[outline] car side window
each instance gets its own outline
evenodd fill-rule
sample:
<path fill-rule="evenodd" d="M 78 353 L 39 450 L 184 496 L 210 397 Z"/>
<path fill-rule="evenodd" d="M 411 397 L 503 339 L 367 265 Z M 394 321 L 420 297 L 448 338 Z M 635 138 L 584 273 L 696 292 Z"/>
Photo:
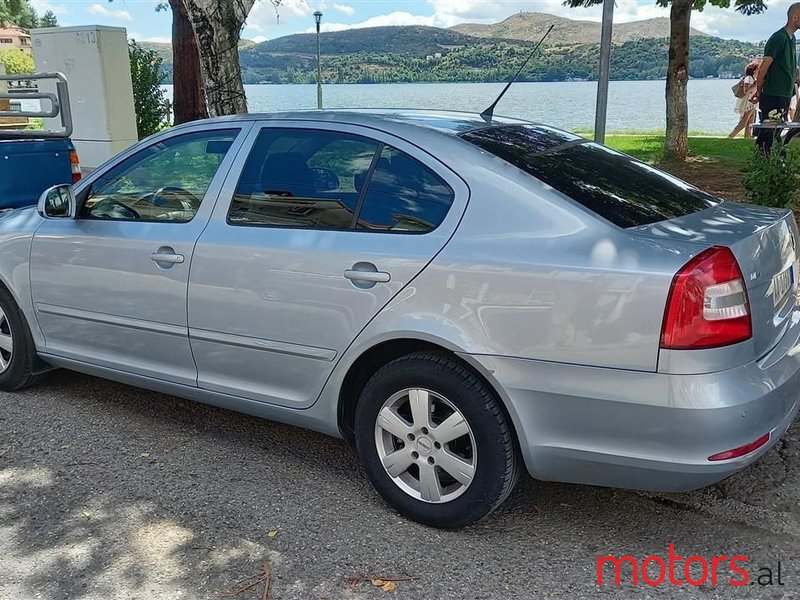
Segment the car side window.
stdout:
<path fill-rule="evenodd" d="M 228 214 L 228 222 L 233 225 L 290 227 L 312 229 L 351 229 L 361 190 L 379 146 L 379 142 L 358 136 L 335 131 L 265 128 L 259 135 L 250 153 L 237 186 Z"/>
<path fill-rule="evenodd" d="M 426 233 L 439 226 L 447 214 L 454 199 L 454 192 L 440 177 L 429 168 L 407 154 L 387 145 L 383 150 L 368 185 L 362 208 L 358 214 L 357 229 L 382 232 Z"/>
<path fill-rule="evenodd" d="M 136 220 L 162 222 L 188 222 L 194 217 L 214 176 L 240 130 L 236 129 L 224 129 L 190 133 L 169 138 L 151 145 L 134 154 L 105 173 L 92 184 L 85 199 L 81 214 L 83 218 L 115 220 Z"/>

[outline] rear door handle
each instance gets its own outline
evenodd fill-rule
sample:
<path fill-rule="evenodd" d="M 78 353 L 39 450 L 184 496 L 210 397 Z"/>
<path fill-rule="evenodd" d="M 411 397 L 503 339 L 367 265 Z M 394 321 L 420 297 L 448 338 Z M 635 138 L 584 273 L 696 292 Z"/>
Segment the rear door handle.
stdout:
<path fill-rule="evenodd" d="M 344 270 L 344 277 L 352 281 L 359 281 L 375 283 L 387 283 L 391 281 L 391 276 L 389 272 L 373 271 L 366 271 L 351 269 Z"/>
<path fill-rule="evenodd" d="M 151 253 L 150 257 L 155 263 L 174 264 L 180 264 L 184 263 L 185 259 L 184 255 L 175 253 L 174 249 L 167 247 L 161 247 L 155 252 Z"/>

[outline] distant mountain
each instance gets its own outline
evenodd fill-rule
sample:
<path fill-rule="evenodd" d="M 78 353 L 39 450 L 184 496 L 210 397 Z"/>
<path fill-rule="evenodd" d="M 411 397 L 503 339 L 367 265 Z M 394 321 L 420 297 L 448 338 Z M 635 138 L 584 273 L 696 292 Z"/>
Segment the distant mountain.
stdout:
<path fill-rule="evenodd" d="M 495 25 L 465 25 L 452 29 L 417 26 L 375 27 L 323 33 L 321 39 L 323 81 L 327 83 L 440 82 L 488 82 L 507 81 L 529 54 L 533 42 L 522 36 L 537 40 L 551 23 L 556 26 L 547 46 L 533 58 L 520 76 L 520 81 L 596 80 L 599 58 L 599 24 L 534 13 L 522 13 Z M 240 45 L 240 62 L 244 83 L 313 83 L 316 77 L 316 34 L 296 34 L 256 44 L 245 39 Z M 615 25 L 617 42 L 612 53 L 611 77 L 618 80 L 655 79 L 666 77 L 668 45 L 668 19 L 652 19 L 645 21 Z M 691 37 L 689 75 L 694 78 L 738 76 L 747 61 L 761 54 L 759 45 L 707 36 L 697 32 Z M 163 58 L 163 82 L 172 81 L 172 56 L 170 44 L 146 44 Z M 478 33 L 473 36 L 456 29 Z M 496 38 L 492 35 L 517 36 Z"/>
<path fill-rule="evenodd" d="M 538 41 L 550 26 L 555 26 L 548 39 L 549 45 L 559 45 L 599 43 L 601 32 L 601 23 L 592 21 L 575 20 L 544 13 L 532 12 L 522 12 L 509 17 L 501 22 L 493 24 L 466 23 L 454 26 L 449 30 L 472 36 L 482 38 L 530 41 Z M 668 38 L 670 34 L 669 18 L 662 17 L 626 23 L 613 23 L 613 41 L 617 44 L 637 39 L 654 38 Z M 695 29 L 691 29 L 691 36 L 704 36 L 708 35 Z"/>
<path fill-rule="evenodd" d="M 155 51 L 162 60 L 162 67 L 163 75 L 162 80 L 166 82 L 171 82 L 173 75 L 173 61 L 172 46 L 170 43 L 156 42 L 138 42 L 141 47 Z M 247 39 L 242 39 L 239 43 L 239 48 L 240 52 L 245 51 L 257 45 L 255 41 Z"/>
<path fill-rule="evenodd" d="M 343 31 L 322 33 L 320 39 L 323 54 L 327 56 L 349 54 L 362 52 L 375 53 L 384 52 L 405 54 L 415 56 L 425 56 L 454 47 L 472 45 L 481 42 L 474 37 L 451 30 L 424 26 L 385 26 L 379 27 L 352 29 Z M 258 54 L 301 54 L 316 55 L 316 34 L 295 34 L 263 42 L 255 46 L 252 51 Z"/>
<path fill-rule="evenodd" d="M 170 43 L 152 42 L 140 42 L 136 40 L 140 46 L 146 49 L 155 51 L 165 63 L 171 63 L 173 59 L 172 52 L 172 46 Z"/>

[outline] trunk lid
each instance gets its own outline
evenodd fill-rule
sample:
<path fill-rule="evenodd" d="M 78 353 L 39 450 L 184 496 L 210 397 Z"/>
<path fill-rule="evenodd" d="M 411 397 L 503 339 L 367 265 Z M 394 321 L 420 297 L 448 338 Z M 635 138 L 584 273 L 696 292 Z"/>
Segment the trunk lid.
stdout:
<path fill-rule="evenodd" d="M 713 246 L 727 246 L 732 250 L 742 270 L 747 291 L 753 328 L 753 340 L 757 359 L 767 353 L 777 344 L 789 325 L 791 314 L 796 305 L 798 272 L 796 243 L 798 231 L 792 212 L 729 202 L 724 202 L 712 208 L 677 218 L 631 229 L 638 233 L 659 238 L 689 242 L 698 246 L 698 250 Z"/>

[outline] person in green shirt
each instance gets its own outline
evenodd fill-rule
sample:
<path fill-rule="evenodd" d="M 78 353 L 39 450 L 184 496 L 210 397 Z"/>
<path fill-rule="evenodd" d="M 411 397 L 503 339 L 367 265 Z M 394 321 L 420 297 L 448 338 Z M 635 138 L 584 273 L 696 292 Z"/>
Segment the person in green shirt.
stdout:
<path fill-rule="evenodd" d="M 752 102 L 758 102 L 760 122 L 763 122 L 778 115 L 780 121 L 786 120 L 791 99 L 795 92 L 795 82 L 797 70 L 797 55 L 795 33 L 800 27 L 800 2 L 791 5 L 787 11 L 787 24 L 771 36 L 765 46 L 763 58 L 756 77 L 756 91 L 752 98 Z M 763 152 L 769 153 L 774 137 L 774 130 L 760 130 L 756 142 Z"/>

